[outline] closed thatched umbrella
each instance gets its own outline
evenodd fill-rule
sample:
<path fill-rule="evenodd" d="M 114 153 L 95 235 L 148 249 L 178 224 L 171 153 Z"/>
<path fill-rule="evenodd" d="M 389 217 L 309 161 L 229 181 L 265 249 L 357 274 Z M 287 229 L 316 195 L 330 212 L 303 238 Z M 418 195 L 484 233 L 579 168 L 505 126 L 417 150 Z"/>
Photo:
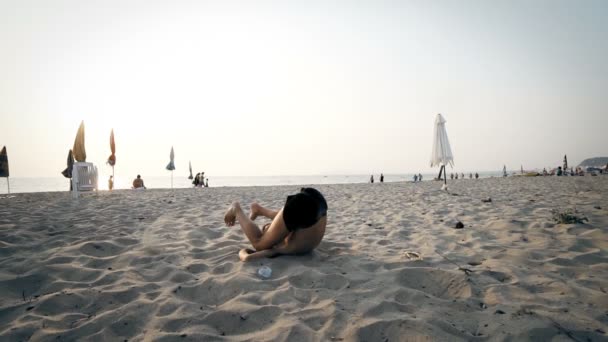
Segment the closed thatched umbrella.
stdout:
<path fill-rule="evenodd" d="M 76 139 L 75 137 L 74 145 L 72 150 L 74 159 L 78 162 L 86 162 L 85 138 L 84 121 L 82 121 L 77 132 Z"/>

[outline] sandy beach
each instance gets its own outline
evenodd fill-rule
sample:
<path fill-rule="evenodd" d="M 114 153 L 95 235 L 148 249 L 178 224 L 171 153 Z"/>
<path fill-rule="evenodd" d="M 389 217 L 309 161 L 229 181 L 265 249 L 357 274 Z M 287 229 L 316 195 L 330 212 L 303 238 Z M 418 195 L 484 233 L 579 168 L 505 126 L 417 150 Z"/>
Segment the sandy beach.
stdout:
<path fill-rule="evenodd" d="M 513 177 L 450 181 L 450 194 L 440 190 L 440 182 L 319 185 L 329 204 L 327 235 L 316 251 L 306 256 L 284 256 L 247 263 L 239 262 L 237 252 L 250 245 L 238 226 L 227 228 L 222 221 L 225 210 L 234 199 L 246 207 L 253 201 L 280 209 L 287 195 L 298 191 L 301 186 L 248 187 L 104 192 L 86 194 L 74 201 L 67 192 L 18 194 L 0 197 L 0 341 L 17 341 L 411 341 L 507 340 L 600 341 L 608 338 L 608 177 Z M 576 210 L 575 215 L 589 221 L 572 224 L 558 224 L 551 210 Z M 272 268 L 272 275 L 266 280 L 256 274 L 262 265 Z M 459 220 L 465 228 L 454 228 Z"/>

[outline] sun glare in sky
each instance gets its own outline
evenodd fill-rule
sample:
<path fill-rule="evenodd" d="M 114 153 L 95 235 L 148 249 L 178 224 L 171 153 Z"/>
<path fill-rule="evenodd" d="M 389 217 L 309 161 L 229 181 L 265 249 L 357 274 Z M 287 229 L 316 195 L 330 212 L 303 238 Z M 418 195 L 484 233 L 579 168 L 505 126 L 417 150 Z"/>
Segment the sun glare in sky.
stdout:
<path fill-rule="evenodd" d="M 0 4 L 0 146 L 7 145 L 12 177 L 59 176 L 81 120 L 85 120 L 87 159 L 107 171 L 110 130 L 115 129 L 117 174 L 124 177 L 165 175 L 171 147 L 175 148 L 177 173 L 187 175 L 190 160 L 195 172 L 204 171 L 210 175 L 284 175 L 428 172 L 435 114 L 443 113 L 455 160 L 456 170 L 500 170 L 504 164 L 513 169 L 555 167 L 567 153 L 574 164 L 588 157 L 607 155 L 603 132 L 608 125 L 606 86 L 608 75 L 608 2 L 602 1 L 463 1 L 398 1 L 325 3 L 321 2 L 287 2 L 51 1 L 5 1 Z"/>

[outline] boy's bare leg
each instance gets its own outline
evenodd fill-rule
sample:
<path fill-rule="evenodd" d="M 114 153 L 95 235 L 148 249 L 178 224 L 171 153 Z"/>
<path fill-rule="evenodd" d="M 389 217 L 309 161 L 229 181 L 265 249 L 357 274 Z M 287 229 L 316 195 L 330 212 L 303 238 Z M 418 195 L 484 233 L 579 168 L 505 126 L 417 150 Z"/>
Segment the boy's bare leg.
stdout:
<path fill-rule="evenodd" d="M 274 219 L 276 215 L 277 215 L 279 211 L 266 208 L 255 202 L 251 204 L 251 209 L 249 217 L 252 221 L 256 219 L 258 216 L 262 216 L 266 217 L 270 219 Z"/>
<path fill-rule="evenodd" d="M 235 201 L 229 208 L 226 213 L 224 219 L 227 226 L 234 226 L 237 220 L 238 220 L 242 230 L 250 241 L 253 244 L 259 240 L 263 234 L 259 228 L 243 211 L 239 203 Z"/>
<path fill-rule="evenodd" d="M 249 249 L 241 249 L 239 252 L 239 257 L 241 261 L 245 262 L 263 258 L 269 258 L 277 255 L 280 254 L 277 250 L 273 249 L 264 250 L 260 251 L 256 251 Z"/>

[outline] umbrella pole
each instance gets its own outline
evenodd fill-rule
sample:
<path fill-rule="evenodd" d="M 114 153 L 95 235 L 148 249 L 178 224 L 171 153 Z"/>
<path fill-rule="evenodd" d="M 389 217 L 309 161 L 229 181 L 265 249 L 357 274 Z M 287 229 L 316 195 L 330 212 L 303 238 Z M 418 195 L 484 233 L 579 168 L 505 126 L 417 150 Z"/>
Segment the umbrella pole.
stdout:
<path fill-rule="evenodd" d="M 444 183 L 447 187 L 447 175 L 445 165 L 443 166 L 444 176 Z"/>
<path fill-rule="evenodd" d="M 8 194 L 10 194 L 10 184 L 9 177 L 7 177 L 7 184 Z"/>
<path fill-rule="evenodd" d="M 171 179 L 171 187 L 173 190 L 173 172 L 172 170 Z"/>

